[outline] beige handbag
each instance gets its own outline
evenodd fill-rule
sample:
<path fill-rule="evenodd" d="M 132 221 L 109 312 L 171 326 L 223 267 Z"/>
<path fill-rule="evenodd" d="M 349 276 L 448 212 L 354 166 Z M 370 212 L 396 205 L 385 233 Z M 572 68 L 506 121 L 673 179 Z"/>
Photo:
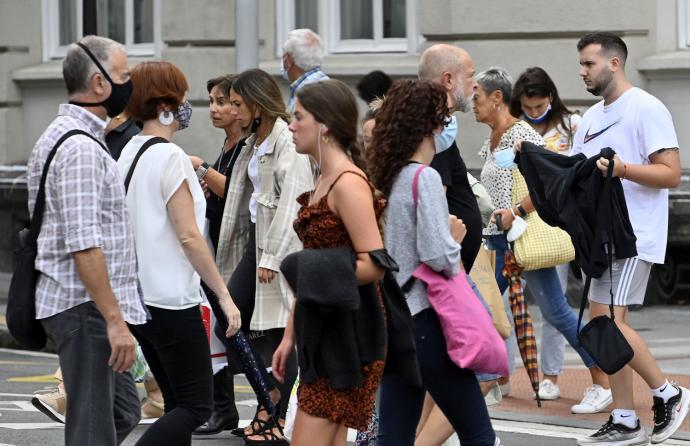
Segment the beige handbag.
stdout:
<path fill-rule="evenodd" d="M 497 331 L 503 339 L 507 339 L 511 331 L 511 326 L 507 315 L 502 297 L 495 278 L 495 251 L 489 251 L 486 247 L 481 246 L 469 274 L 488 306 L 491 313 L 493 324 Z"/>
<path fill-rule="evenodd" d="M 570 236 L 562 229 L 548 225 L 538 216 L 537 211 L 532 211 L 524 218 L 528 224 L 526 231 L 514 243 L 514 251 L 517 262 L 526 271 L 534 270 L 551 267 L 572 261 L 575 257 L 575 251 Z M 513 180 L 512 199 L 513 203 L 517 203 L 528 195 L 527 184 L 518 169 L 513 169 Z"/>

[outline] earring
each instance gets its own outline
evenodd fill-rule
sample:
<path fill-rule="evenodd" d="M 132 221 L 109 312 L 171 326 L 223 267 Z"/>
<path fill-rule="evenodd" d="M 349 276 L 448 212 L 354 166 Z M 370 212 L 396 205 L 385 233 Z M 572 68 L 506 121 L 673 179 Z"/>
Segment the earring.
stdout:
<path fill-rule="evenodd" d="M 159 122 L 163 125 L 168 126 L 172 124 L 174 120 L 174 117 L 172 112 L 167 111 L 163 111 L 159 114 L 158 118 Z"/>

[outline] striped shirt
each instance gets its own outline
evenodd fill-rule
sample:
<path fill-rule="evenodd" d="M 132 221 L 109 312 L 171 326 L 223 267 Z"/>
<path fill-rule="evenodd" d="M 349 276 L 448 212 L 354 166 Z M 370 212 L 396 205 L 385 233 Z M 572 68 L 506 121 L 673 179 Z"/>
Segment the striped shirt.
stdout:
<path fill-rule="evenodd" d="M 72 253 L 98 247 L 102 249 L 107 267 L 110 283 L 124 318 L 130 324 L 146 323 L 147 315 L 138 286 L 136 254 L 126 206 L 124 186 L 117 169 L 116 163 L 108 151 L 87 136 L 75 135 L 66 140 L 59 148 L 50 166 L 46 183 L 46 196 L 42 227 L 38 240 L 38 251 L 35 266 L 40 273 L 36 290 L 36 319 L 44 319 L 91 300 L 79 276 Z M 81 107 L 61 103 L 58 115 L 39 138 L 32 151 L 28 164 L 29 208 L 32 212 L 39 187 L 43 168 L 48 155 L 59 138 L 69 130 L 80 129 L 92 134 L 100 141 L 104 140 L 105 121 Z"/>

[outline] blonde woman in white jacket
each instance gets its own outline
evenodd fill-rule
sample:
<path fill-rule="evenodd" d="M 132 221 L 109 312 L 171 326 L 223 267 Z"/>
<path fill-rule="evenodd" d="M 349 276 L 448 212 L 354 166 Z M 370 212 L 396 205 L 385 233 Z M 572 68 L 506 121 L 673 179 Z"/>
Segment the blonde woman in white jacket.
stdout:
<path fill-rule="evenodd" d="M 289 117 L 279 87 L 269 74 L 259 69 L 252 69 L 239 74 L 235 79 L 229 96 L 231 111 L 249 132 L 247 146 L 251 148 L 238 156 L 228 188 L 218 246 L 217 263 L 241 312 L 243 320 L 242 330 L 248 333 L 262 331 L 263 335 L 254 343 L 260 368 L 270 365 L 271 355 L 282 339 L 293 297 L 289 287 L 279 272 L 280 263 L 287 254 L 301 249 L 301 244 L 292 226 L 299 206 L 296 200 L 301 193 L 313 189 L 313 178 L 309 158 L 296 152 L 288 126 Z M 282 431 L 289 395 L 297 375 L 297 364 L 293 358 L 283 383 L 277 385 L 280 394 L 273 392 L 274 401 L 280 399 L 275 419 L 260 406 L 253 421 L 243 432 L 246 442 L 274 441 L 280 445 L 283 438 Z"/>

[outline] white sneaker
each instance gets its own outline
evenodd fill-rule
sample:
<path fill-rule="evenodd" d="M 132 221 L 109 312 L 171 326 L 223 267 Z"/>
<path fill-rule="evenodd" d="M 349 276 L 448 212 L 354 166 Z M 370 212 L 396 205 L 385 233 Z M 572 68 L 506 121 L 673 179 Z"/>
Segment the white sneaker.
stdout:
<path fill-rule="evenodd" d="M 571 408 L 571 412 L 577 414 L 592 414 L 601 412 L 613 402 L 611 389 L 607 389 L 595 384 L 585 390 L 583 399 L 580 404 L 573 405 Z"/>
<path fill-rule="evenodd" d="M 504 384 L 499 384 L 499 388 L 503 397 L 509 396 L 511 391 L 511 382 L 509 381 Z"/>
<path fill-rule="evenodd" d="M 538 393 L 541 400 L 557 400 L 560 396 L 560 390 L 557 384 L 548 379 L 545 379 L 540 383 Z M 536 399 L 536 394 L 533 398 Z"/>
<path fill-rule="evenodd" d="M 487 407 L 498 404 L 502 401 L 502 396 L 499 385 L 494 385 L 489 391 L 485 397 L 485 402 Z"/>

